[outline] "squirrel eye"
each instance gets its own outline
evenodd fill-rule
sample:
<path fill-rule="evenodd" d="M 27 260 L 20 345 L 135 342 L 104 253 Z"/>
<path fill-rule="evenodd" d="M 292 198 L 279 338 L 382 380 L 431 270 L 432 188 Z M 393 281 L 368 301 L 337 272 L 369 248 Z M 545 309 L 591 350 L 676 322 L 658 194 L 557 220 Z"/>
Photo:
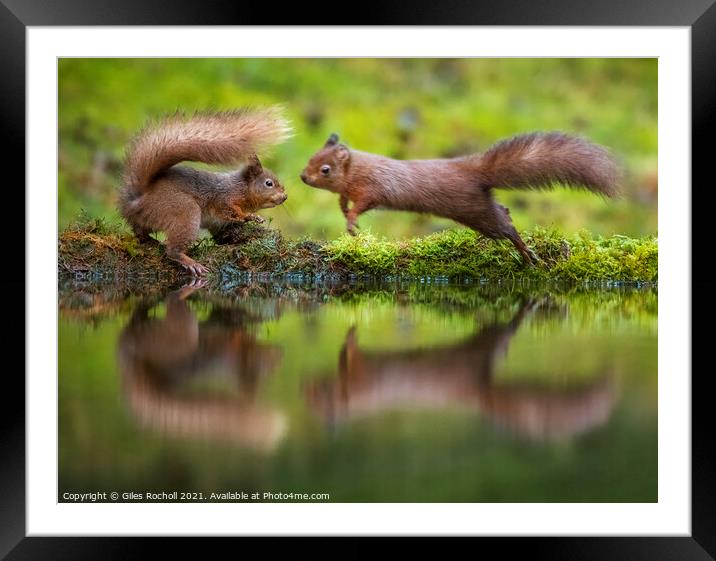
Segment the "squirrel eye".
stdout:
<path fill-rule="evenodd" d="M 264 183 L 266 187 L 270 188 L 273 187 L 274 184 L 272 180 L 270 179 L 266 179 Z"/>
<path fill-rule="evenodd" d="M 325 176 L 326 176 L 329 174 L 330 170 L 330 166 L 326 165 L 324 165 L 320 168 L 320 172 Z"/>

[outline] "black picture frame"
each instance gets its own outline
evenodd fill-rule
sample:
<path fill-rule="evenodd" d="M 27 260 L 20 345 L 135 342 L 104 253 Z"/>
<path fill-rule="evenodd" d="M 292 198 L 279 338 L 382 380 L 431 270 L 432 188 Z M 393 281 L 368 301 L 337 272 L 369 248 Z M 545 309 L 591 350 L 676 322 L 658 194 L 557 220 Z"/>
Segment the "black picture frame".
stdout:
<path fill-rule="evenodd" d="M 711 310 L 707 297 L 716 285 L 705 270 L 699 276 L 697 268 L 707 266 L 710 242 L 708 213 L 714 208 L 707 200 L 713 197 L 711 170 L 713 139 L 716 129 L 716 5 L 713 0 L 601 0 L 553 0 L 548 3 L 513 0 L 497 2 L 454 0 L 439 2 L 400 3 L 383 1 L 377 6 L 346 4 L 354 25 L 571 25 L 689 26 L 692 33 L 692 267 L 692 335 L 692 534 L 687 537 L 577 537 L 477 538 L 487 545 L 499 547 L 500 556 L 555 559 L 704 560 L 716 557 L 716 440 L 710 435 L 712 423 L 710 397 L 706 382 L 709 372 L 697 368 L 710 333 L 706 322 Z M 215 1 L 200 2 L 148 0 L 115 2 L 111 0 L 43 2 L 39 0 L 0 0 L 0 112 L 7 145 L 4 149 L 3 224 L 7 238 L 3 248 L 4 274 L 0 282 L 5 294 L 25 294 L 25 301 L 33 295 L 25 293 L 25 255 L 13 232 L 25 232 L 24 168 L 25 140 L 25 34 L 27 26 L 66 25 L 184 25 L 341 24 L 336 6 L 317 2 L 277 6 Z M 137 538 L 25 537 L 25 399 L 25 384 L 16 367 L 5 369 L 2 434 L 3 454 L 0 484 L 0 553 L 10 560 L 143 558 L 156 555 L 199 558 L 233 538 Z M 24 348 L 25 322 L 16 320 L 5 329 L 6 357 L 15 349 Z M 18 298 L 6 298 L 6 315 L 24 319 L 24 303 Z M 688 196 L 688 186 L 661 186 L 680 189 Z M 668 375 L 689 376 L 690 372 L 672 372 Z M 19 362 L 24 371 L 24 355 Z M 370 539 L 362 547 L 372 547 Z M 693 204 L 698 192 L 699 205 Z M 350 549 L 355 556 L 361 549 Z"/>

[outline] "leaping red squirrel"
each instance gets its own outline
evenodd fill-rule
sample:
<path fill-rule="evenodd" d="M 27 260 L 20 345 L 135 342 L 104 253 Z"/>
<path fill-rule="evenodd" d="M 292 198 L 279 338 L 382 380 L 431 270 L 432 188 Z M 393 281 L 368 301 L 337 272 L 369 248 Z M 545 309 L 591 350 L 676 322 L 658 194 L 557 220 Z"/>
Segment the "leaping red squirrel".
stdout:
<path fill-rule="evenodd" d="M 348 233 L 355 235 L 356 221 L 359 215 L 373 208 L 382 208 L 427 213 L 452 219 L 492 239 L 509 238 L 528 265 L 540 259 L 522 240 L 511 221 L 508 209 L 493 199 L 492 189 L 550 189 L 555 182 L 571 188 L 584 189 L 609 197 L 616 196 L 619 174 L 616 164 L 606 149 L 581 138 L 556 132 L 526 134 L 498 142 L 485 153 L 449 159 L 419 160 L 397 160 L 351 149 L 340 143 L 337 134 L 332 134 L 322 148 L 312 156 L 300 177 L 305 184 L 340 194 L 340 208 L 346 217 Z"/>

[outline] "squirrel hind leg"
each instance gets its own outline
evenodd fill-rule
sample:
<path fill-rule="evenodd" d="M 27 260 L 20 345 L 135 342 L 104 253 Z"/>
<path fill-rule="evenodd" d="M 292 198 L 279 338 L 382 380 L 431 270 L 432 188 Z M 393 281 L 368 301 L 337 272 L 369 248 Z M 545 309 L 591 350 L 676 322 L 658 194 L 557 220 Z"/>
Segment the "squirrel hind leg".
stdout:
<path fill-rule="evenodd" d="M 180 249 L 175 246 L 171 246 L 167 245 L 167 256 L 181 265 L 194 277 L 202 277 L 208 273 L 208 269 L 203 265 L 189 257 Z"/>
<path fill-rule="evenodd" d="M 199 277 L 203 276 L 209 271 L 206 267 L 186 255 L 186 251 L 189 246 L 198 236 L 201 221 L 200 212 L 194 217 L 175 222 L 172 227 L 167 229 L 166 253 L 169 258 L 177 262 L 185 268 L 192 276 Z"/>
<path fill-rule="evenodd" d="M 536 265 L 540 260 L 538 255 L 531 249 L 527 245 L 522 239 L 515 229 L 514 234 L 507 235 L 507 237 L 517 249 L 520 253 L 526 265 Z"/>
<path fill-rule="evenodd" d="M 487 215 L 481 216 L 479 220 L 467 224 L 471 227 L 482 234 L 493 239 L 507 239 L 511 241 L 527 265 L 533 265 L 540 261 L 538 255 L 525 244 L 514 226 L 510 217 L 509 209 L 502 205 L 495 203 L 492 212 Z"/>
<path fill-rule="evenodd" d="M 521 255 L 525 264 L 530 266 L 534 265 L 540 261 L 539 257 L 532 249 L 527 246 L 520 236 L 511 220 L 509 209 L 502 205 L 495 203 L 495 216 L 497 220 L 500 237 L 506 238 L 510 240 Z"/>
<path fill-rule="evenodd" d="M 527 246 L 513 226 L 511 226 L 511 231 L 505 233 L 505 237 L 510 240 L 521 255 L 526 265 L 534 265 L 540 261 L 539 257 L 532 249 Z"/>

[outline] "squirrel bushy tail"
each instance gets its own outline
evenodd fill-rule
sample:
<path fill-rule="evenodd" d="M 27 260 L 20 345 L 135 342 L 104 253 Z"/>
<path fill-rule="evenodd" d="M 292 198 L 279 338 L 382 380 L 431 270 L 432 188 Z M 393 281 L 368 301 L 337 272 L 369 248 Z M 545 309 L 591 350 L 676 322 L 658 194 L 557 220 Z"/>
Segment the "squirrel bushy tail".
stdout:
<path fill-rule="evenodd" d="M 178 113 L 149 125 L 135 136 L 128 149 L 125 164 L 124 183 L 131 189 L 138 193 L 144 192 L 159 173 L 183 161 L 197 161 L 209 164 L 232 164 L 258 152 L 263 148 L 280 142 L 289 136 L 291 129 L 279 105 L 259 110 L 238 110 L 218 112 L 196 113 L 191 116 Z"/>
<path fill-rule="evenodd" d="M 478 165 L 486 185 L 491 188 L 542 189 L 549 189 L 556 183 L 573 188 L 584 189 L 610 197 L 616 196 L 619 174 L 616 164 L 606 149 L 581 138 L 555 132 L 520 135 L 497 143 L 480 158 Z"/>

